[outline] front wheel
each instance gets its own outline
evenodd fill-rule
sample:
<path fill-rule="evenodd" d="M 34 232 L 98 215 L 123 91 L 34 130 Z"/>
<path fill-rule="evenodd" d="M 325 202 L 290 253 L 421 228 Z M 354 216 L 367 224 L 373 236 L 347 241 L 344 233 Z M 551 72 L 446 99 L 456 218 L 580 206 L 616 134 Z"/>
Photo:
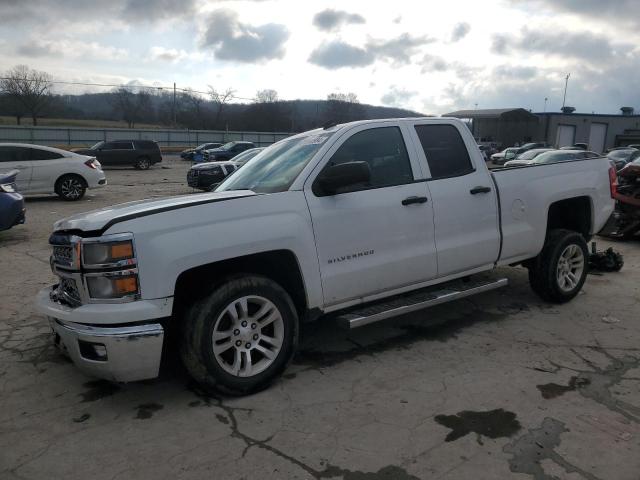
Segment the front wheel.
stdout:
<path fill-rule="evenodd" d="M 182 360 L 192 377 L 203 385 L 234 394 L 247 394 L 263 389 L 282 373 L 294 354 L 298 337 L 298 318 L 294 305 L 286 291 L 276 283 L 265 277 L 252 275 L 230 278 L 209 295 L 194 304 L 188 311 L 185 319 L 181 349 Z"/>
<path fill-rule="evenodd" d="M 555 303 L 564 303 L 574 298 L 580 291 L 586 279 L 588 268 L 588 248 L 584 237 L 577 232 L 559 229 L 549 232 L 542 251 L 539 255 L 529 266 L 529 278 L 532 289 L 543 299 Z"/>
<path fill-rule="evenodd" d="M 85 194 L 87 187 L 85 180 L 76 175 L 65 175 L 56 182 L 55 188 L 55 192 L 62 200 L 71 201 L 80 200 Z"/>
<path fill-rule="evenodd" d="M 136 169 L 144 170 L 148 170 L 150 168 L 151 164 L 149 158 L 145 157 L 141 157 L 136 160 L 136 162 L 134 166 Z"/>

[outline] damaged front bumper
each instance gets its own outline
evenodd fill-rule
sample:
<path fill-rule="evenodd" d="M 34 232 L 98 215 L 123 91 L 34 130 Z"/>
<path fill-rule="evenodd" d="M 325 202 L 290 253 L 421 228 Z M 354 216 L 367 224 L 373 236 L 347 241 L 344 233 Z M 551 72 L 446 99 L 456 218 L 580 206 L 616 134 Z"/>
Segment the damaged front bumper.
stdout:
<path fill-rule="evenodd" d="M 155 318 L 148 318 L 150 312 L 164 311 L 171 308 L 171 303 L 158 305 L 156 301 L 143 301 L 126 304 L 104 305 L 89 305 L 73 309 L 51 299 L 52 288 L 45 288 L 37 295 L 36 304 L 39 310 L 46 315 L 53 332 L 55 344 L 68 356 L 81 371 L 93 376 L 119 382 L 128 382 L 154 378 L 158 376 L 162 354 L 164 335 L 164 328 L 158 321 L 159 316 Z M 133 316 L 126 309 L 132 309 L 142 317 L 139 321 L 130 323 L 108 324 L 95 324 L 96 320 L 107 316 L 125 318 Z M 95 310 L 99 307 L 103 307 L 100 315 L 86 315 Z"/>

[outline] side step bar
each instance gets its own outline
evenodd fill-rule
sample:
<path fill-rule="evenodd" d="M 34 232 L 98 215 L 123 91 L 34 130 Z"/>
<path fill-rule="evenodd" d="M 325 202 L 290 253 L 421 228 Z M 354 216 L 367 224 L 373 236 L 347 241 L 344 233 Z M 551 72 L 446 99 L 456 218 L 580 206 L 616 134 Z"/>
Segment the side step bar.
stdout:
<path fill-rule="evenodd" d="M 458 280 L 438 285 L 399 296 L 386 301 L 369 305 L 355 310 L 351 310 L 336 317 L 338 322 L 343 328 L 352 329 L 389 318 L 405 314 L 491 290 L 506 286 L 509 280 L 505 278 L 498 279 L 487 279 L 476 281 L 462 281 Z"/>

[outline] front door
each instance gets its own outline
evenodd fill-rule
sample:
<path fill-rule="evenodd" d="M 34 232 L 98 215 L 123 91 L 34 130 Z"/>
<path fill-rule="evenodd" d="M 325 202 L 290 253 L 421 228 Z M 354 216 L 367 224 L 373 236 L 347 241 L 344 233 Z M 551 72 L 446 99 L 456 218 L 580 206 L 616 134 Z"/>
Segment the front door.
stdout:
<path fill-rule="evenodd" d="M 469 152 L 473 145 L 467 145 L 456 126 L 449 124 L 418 123 L 414 125 L 412 133 L 416 144 L 426 158 L 431 177 L 428 183 L 433 201 L 435 233 L 438 263 L 438 275 L 442 277 L 483 267 L 489 267 L 497 260 L 500 246 L 500 237 L 498 221 L 498 207 L 495 187 L 482 159 L 476 159 L 475 167 L 470 157 Z"/>
<path fill-rule="evenodd" d="M 0 171 L 7 172 L 13 170 L 18 170 L 19 172 L 16 178 L 16 186 L 19 192 L 24 193 L 29 191 L 32 173 L 32 164 L 28 159 L 29 148 L 17 146 L 0 146 Z"/>
<path fill-rule="evenodd" d="M 318 255 L 325 303 L 329 305 L 349 301 L 427 280 L 437 276 L 437 263 L 433 231 L 433 211 L 426 182 L 414 182 L 421 174 L 418 162 L 409 158 L 401 127 L 389 121 L 380 127 L 360 126 L 346 133 L 327 153 L 322 167 L 356 161 L 368 162 L 371 173 L 370 185 L 355 186 L 329 196 L 318 196 L 312 191 L 313 180 L 322 174 L 318 168 L 305 185 L 305 194 L 310 210 Z"/>

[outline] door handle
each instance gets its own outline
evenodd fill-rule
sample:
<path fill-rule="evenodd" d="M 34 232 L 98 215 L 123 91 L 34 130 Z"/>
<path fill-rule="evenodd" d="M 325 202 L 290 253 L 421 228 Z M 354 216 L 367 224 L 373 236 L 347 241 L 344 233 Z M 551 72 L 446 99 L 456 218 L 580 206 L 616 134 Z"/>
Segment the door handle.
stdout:
<path fill-rule="evenodd" d="M 473 195 L 481 193 L 488 193 L 492 190 L 491 189 L 490 187 L 482 186 L 476 186 L 470 190 L 470 193 Z"/>
<path fill-rule="evenodd" d="M 413 204 L 422 204 L 427 202 L 428 201 L 427 197 L 423 197 L 413 196 L 407 198 L 403 200 L 402 200 L 401 204 L 405 206 Z"/>

